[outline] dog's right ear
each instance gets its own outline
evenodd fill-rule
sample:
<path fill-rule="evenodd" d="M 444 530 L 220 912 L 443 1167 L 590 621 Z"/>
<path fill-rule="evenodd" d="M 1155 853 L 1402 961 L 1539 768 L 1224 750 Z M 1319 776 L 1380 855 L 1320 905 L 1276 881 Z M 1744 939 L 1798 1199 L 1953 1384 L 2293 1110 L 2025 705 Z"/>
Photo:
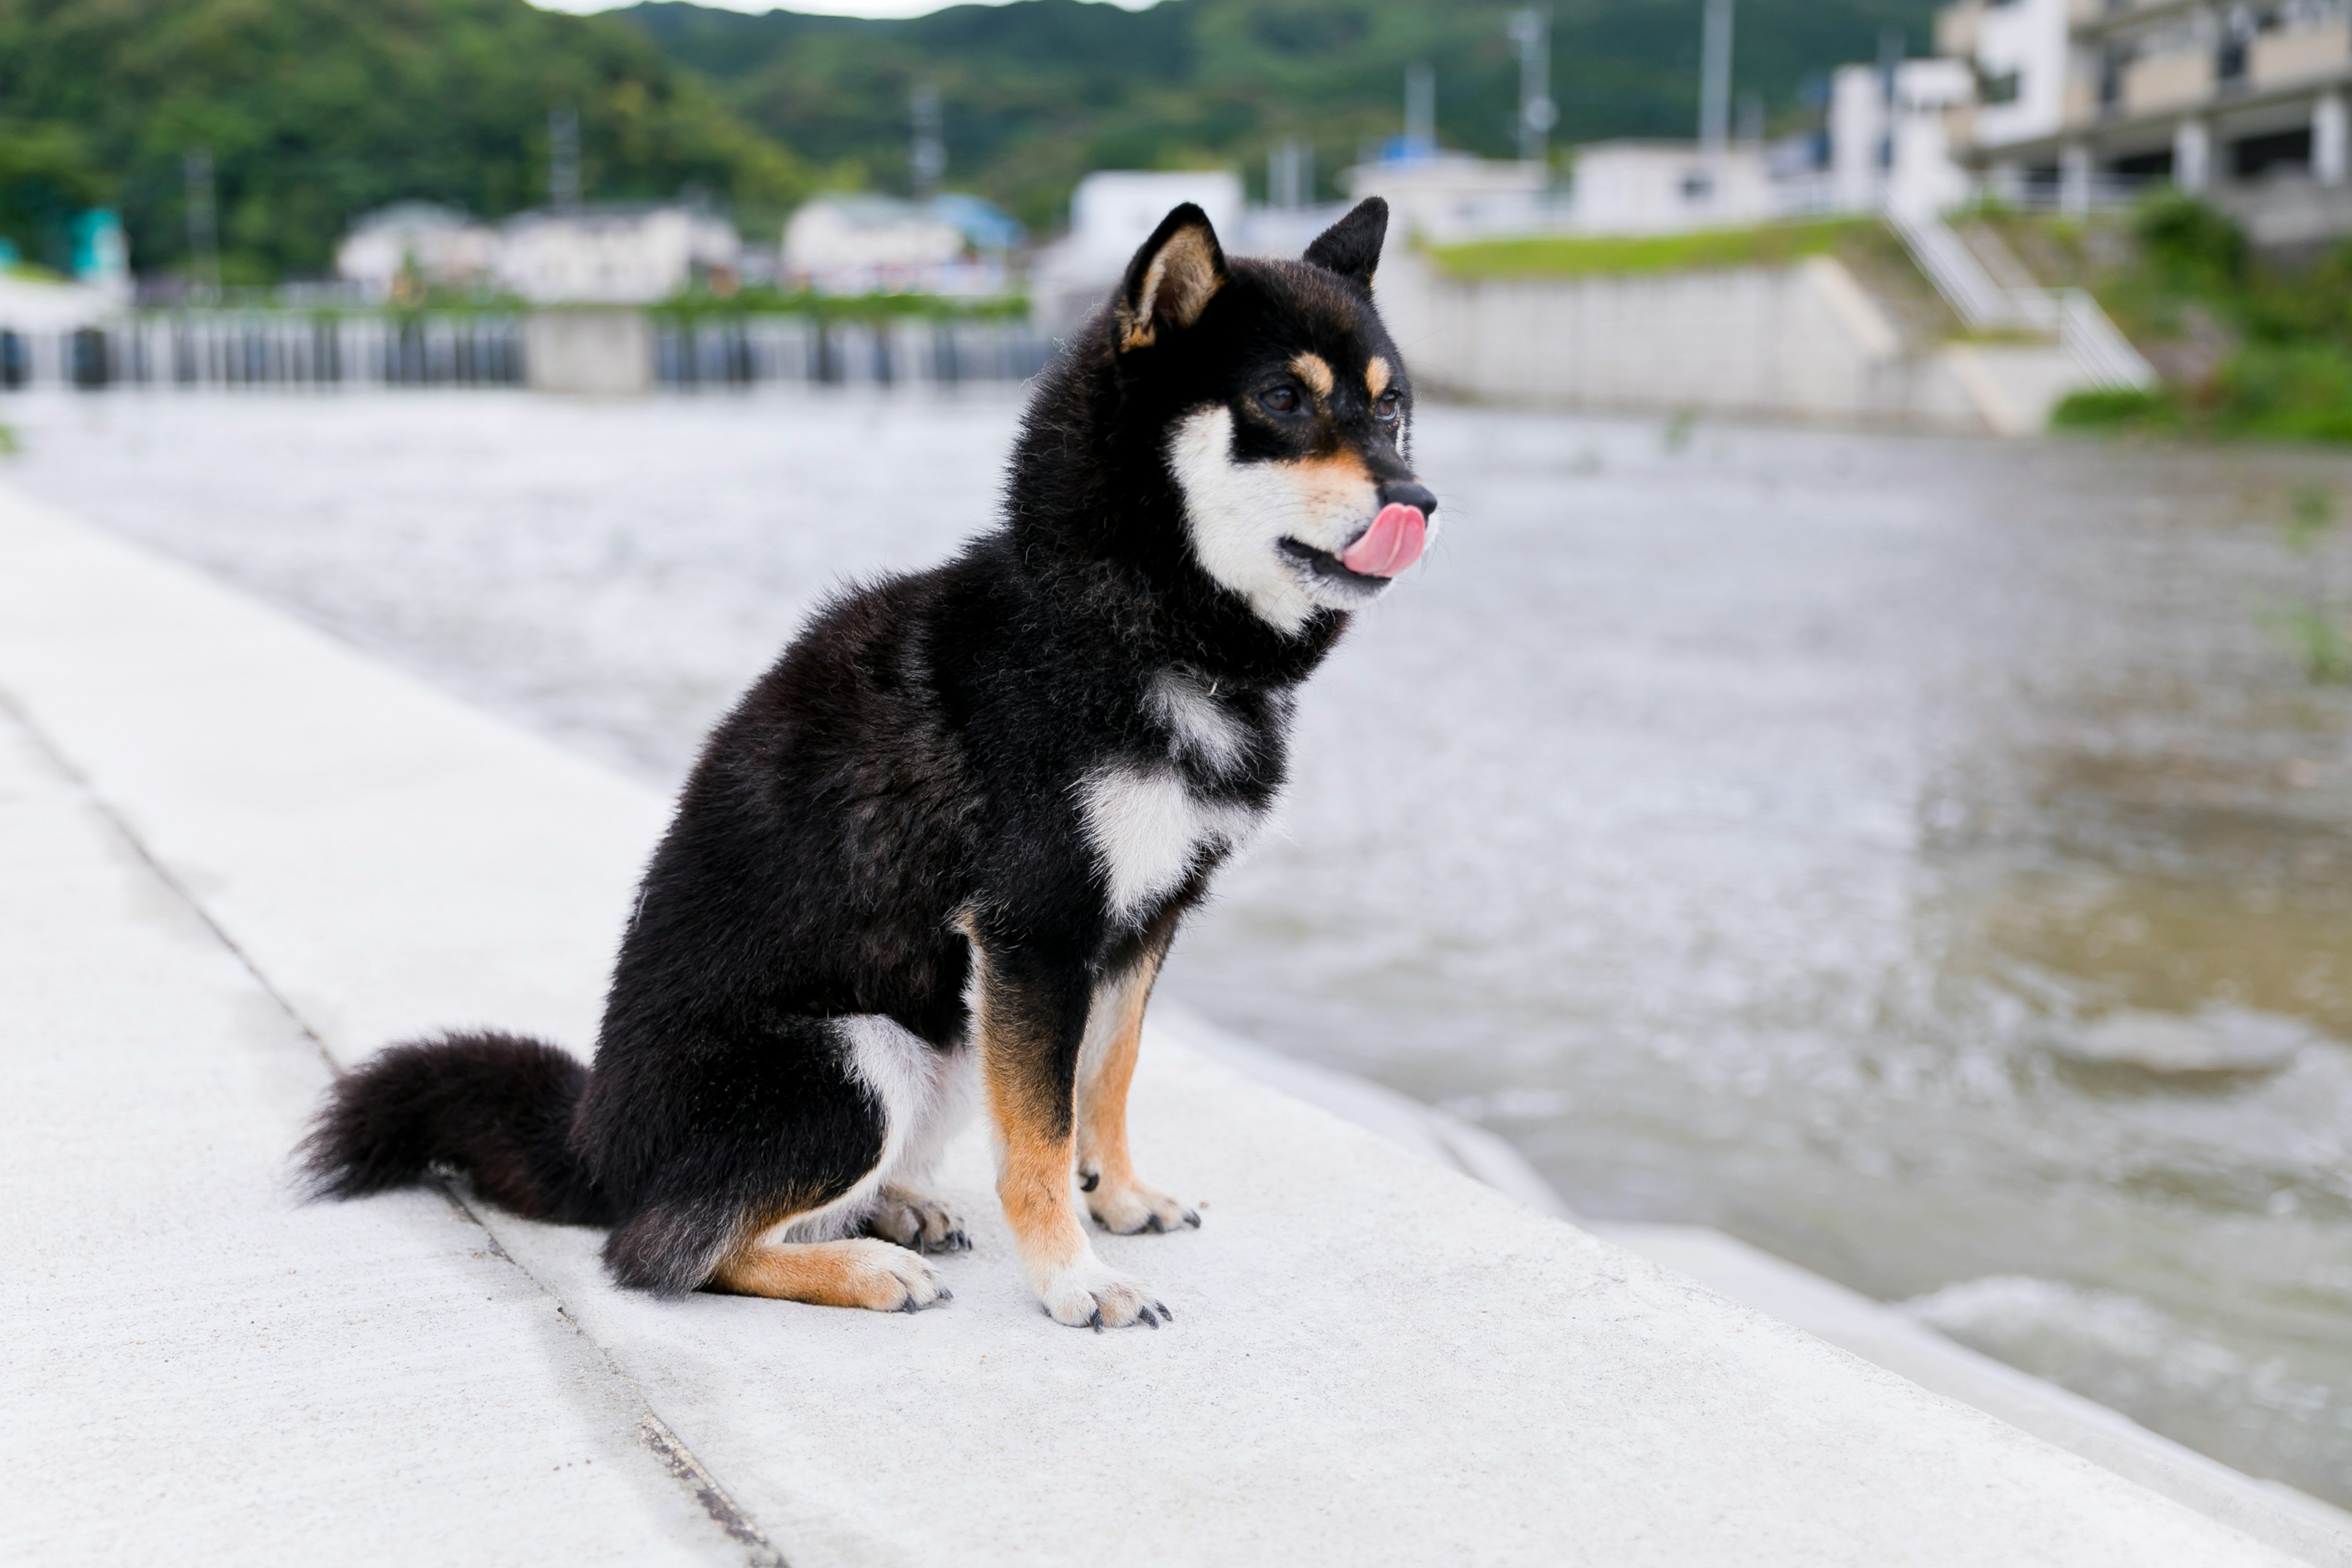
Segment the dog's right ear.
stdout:
<path fill-rule="evenodd" d="M 1227 278 L 1225 258 L 1207 216 L 1196 204 L 1185 203 L 1172 210 L 1131 260 L 1116 307 L 1117 342 L 1121 353 L 1151 346 L 1166 332 L 1192 326 Z"/>
<path fill-rule="evenodd" d="M 1370 289 L 1383 246 L 1389 217 L 1388 204 L 1375 195 L 1364 199 L 1307 247 L 1302 259 L 1344 277 Z"/>

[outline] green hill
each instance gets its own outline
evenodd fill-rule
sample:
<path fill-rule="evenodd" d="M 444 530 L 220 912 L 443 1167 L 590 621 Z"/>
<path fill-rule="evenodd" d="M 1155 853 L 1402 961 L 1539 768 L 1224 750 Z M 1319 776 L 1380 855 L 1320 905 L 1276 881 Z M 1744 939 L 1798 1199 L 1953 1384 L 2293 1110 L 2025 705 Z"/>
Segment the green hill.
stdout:
<path fill-rule="evenodd" d="M 1500 156 L 1514 152 L 1518 64 L 1505 28 L 1513 0 L 1170 0 L 1140 13 L 1073 0 L 1024 0 L 1000 6 L 961 5 L 908 21 L 870 21 L 774 11 L 760 16 L 667 2 L 615 12 L 713 81 L 732 109 L 816 163 L 850 165 L 883 189 L 906 185 L 908 96 L 918 83 L 937 83 L 944 102 L 950 184 L 997 197 L 1034 225 L 1054 221 L 1075 179 L 1088 169 L 1229 163 L 1262 171 L 1269 144 L 1286 136 L 1310 140 L 1324 188 L 1368 143 L 1401 130 L 1403 70 L 1415 59 L 1435 66 L 1440 138 L 1448 146 Z M 1622 135 L 1690 136 L 1696 119 L 1700 0 L 1560 0 L 1553 5 L 1553 79 L 1561 142 Z M 1927 47 L 1932 0 L 1741 0 L 1735 37 L 1738 89 L 1760 92 L 1776 125 L 1797 119 L 1801 85 L 1837 64 L 1875 58 L 1883 29 L 1901 29 L 1915 50 Z"/>
<path fill-rule="evenodd" d="M 767 230 L 816 183 L 906 186 L 908 97 L 918 83 L 938 84 L 944 99 L 950 184 L 997 197 L 1034 225 L 1050 226 L 1087 169 L 1224 163 L 1258 170 L 1276 139 L 1309 139 L 1324 185 L 1368 143 L 1397 132 L 1404 67 L 1424 58 L 1437 68 L 1439 130 L 1447 145 L 1493 154 L 1511 151 L 1517 66 L 1504 29 L 1508 0 L 1170 0 L 1139 13 L 1072 0 L 958 6 L 911 21 L 878 22 L 773 12 L 760 16 L 666 3 L 590 18 L 541 12 L 521 0 L 0 0 L 0 234 L 35 259 L 58 260 L 68 215 L 99 202 L 121 207 L 141 269 L 175 265 L 187 248 L 183 155 L 206 148 L 218 172 L 221 239 L 230 281 L 323 271 L 351 216 L 395 198 L 425 196 L 495 217 L 543 198 L 550 110 L 571 105 L 581 114 L 584 192 L 593 199 L 668 196 L 694 184 L 731 205 L 747 232 Z M 1694 117 L 1700 0 L 1555 0 L 1554 68 L 1562 142 L 1623 134 L 1687 135 Z M 1785 120 L 1809 75 L 1875 54 L 1881 29 L 1895 26 L 1923 45 L 1931 0 L 1742 0 L 1736 74 Z"/>
<path fill-rule="evenodd" d="M 777 216 L 809 186 L 804 164 L 726 109 L 700 77 L 666 58 L 640 30 L 618 20 L 541 13 L 520 0 L 0 0 L 0 234 L 38 260 L 55 257 L 60 213 L 101 199 L 121 206 L 139 268 L 172 264 L 185 253 L 184 151 L 207 148 L 217 170 L 220 238 L 230 280 L 324 270 L 350 216 L 398 197 L 428 197 L 497 216 L 542 199 L 551 109 L 575 106 L 581 121 L 583 187 L 593 197 L 668 196 L 695 183 L 749 216 Z"/>

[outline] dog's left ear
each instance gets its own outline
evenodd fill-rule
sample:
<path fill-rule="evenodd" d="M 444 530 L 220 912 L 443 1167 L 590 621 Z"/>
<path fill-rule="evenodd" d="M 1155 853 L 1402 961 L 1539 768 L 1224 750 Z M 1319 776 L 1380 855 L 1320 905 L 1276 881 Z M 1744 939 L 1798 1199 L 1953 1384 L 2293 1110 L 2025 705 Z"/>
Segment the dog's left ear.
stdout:
<path fill-rule="evenodd" d="M 1388 204 L 1381 197 L 1367 197 L 1308 246 L 1303 259 L 1370 289 L 1380 258 L 1389 218 Z"/>
<path fill-rule="evenodd" d="M 1165 332 L 1192 326 L 1227 278 L 1225 257 L 1206 215 L 1198 205 L 1188 202 L 1174 208 L 1131 259 L 1117 304 L 1118 342 L 1121 352 L 1151 346 Z"/>

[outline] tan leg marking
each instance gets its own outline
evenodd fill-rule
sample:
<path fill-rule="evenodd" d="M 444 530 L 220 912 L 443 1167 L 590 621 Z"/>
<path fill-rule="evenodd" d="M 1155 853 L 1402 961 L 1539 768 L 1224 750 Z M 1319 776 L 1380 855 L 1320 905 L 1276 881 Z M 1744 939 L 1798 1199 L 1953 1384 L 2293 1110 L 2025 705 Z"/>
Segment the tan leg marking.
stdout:
<path fill-rule="evenodd" d="M 1160 1232 L 1200 1226 L 1199 1214 L 1179 1200 L 1138 1180 L 1133 1166 L 1127 1131 L 1127 1102 L 1139 1052 L 1140 1028 L 1160 963 L 1160 953 L 1150 953 L 1133 969 L 1097 988 L 1078 1066 L 1076 1163 L 1089 1211 L 1097 1222 L 1115 1233 Z"/>
<path fill-rule="evenodd" d="M 1156 1328 L 1167 1310 L 1147 1289 L 1118 1275 L 1097 1258 L 1074 1206 L 1075 1117 L 1053 1075 L 1050 1022 L 1024 1015 L 1022 997 L 996 978 L 983 950 L 975 942 L 972 952 L 978 970 L 978 1026 L 987 1106 L 998 1137 L 999 1195 L 1024 1272 L 1050 1316 L 1071 1326 L 1120 1326 L 1141 1321 Z"/>
<path fill-rule="evenodd" d="M 879 1239 L 857 1238 L 817 1243 L 746 1246 L 726 1258 L 712 1274 L 711 1288 L 724 1292 L 823 1305 L 912 1312 L 951 1298 L 929 1265 L 908 1249 Z"/>

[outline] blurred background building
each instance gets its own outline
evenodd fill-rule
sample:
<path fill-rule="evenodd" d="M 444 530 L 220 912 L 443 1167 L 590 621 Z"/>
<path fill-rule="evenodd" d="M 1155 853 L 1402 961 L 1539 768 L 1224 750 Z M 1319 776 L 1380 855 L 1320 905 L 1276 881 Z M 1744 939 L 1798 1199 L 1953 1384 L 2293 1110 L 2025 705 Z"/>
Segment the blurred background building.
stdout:
<path fill-rule="evenodd" d="M 2162 182 L 2207 197 L 2239 217 L 2260 246 L 2308 245 L 2352 231 L 2352 194 L 2347 194 L 2347 90 L 2352 88 L 2352 17 L 2344 0 L 2269 0 L 2265 3 L 2213 4 L 2185 0 L 1961 0 L 1937 16 L 1937 49 L 1973 68 L 1979 92 L 1958 115 L 1963 153 L 1988 192 L 2008 201 L 2049 204 L 2077 215 Z"/>

